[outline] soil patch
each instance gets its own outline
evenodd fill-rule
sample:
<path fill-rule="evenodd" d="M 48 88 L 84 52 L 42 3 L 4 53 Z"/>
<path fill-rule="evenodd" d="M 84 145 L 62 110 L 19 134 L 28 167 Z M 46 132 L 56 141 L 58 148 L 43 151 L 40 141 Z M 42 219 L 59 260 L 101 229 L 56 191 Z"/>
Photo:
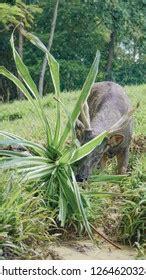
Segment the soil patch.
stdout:
<path fill-rule="evenodd" d="M 60 244 L 55 243 L 51 245 L 49 255 L 46 259 L 70 260 L 131 260 L 136 259 L 137 255 L 137 250 L 128 246 L 124 246 L 118 245 L 122 248 L 120 249 L 122 250 L 114 248 L 112 245 L 110 245 L 105 242 L 100 242 L 97 246 L 94 244 L 89 240 L 86 240 L 82 241 L 78 241 L 64 242 Z"/>

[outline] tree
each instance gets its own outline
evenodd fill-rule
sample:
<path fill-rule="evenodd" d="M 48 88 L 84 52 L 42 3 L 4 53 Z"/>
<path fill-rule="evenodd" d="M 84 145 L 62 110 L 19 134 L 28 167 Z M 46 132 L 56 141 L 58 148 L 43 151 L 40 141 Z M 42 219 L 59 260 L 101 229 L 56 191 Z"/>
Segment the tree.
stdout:
<path fill-rule="evenodd" d="M 21 58 L 23 59 L 23 51 L 24 39 L 22 34 L 21 31 L 22 26 L 26 27 L 27 29 L 31 27 L 31 25 L 33 22 L 33 15 L 31 14 L 41 12 L 41 9 L 39 7 L 32 5 L 27 5 L 21 0 L 17 0 L 16 2 L 16 6 L 20 9 L 23 15 L 23 17 L 19 20 L 21 20 L 20 23 L 19 28 L 18 26 L 19 31 L 18 48 L 18 52 Z M 19 99 L 23 99 L 24 97 L 23 93 L 18 89 L 17 88 Z M 18 76 L 21 81 L 21 78 L 19 74 L 18 72 Z"/>
<path fill-rule="evenodd" d="M 96 81 L 111 79 L 123 84 L 126 82 L 131 83 L 134 81 L 140 83 L 144 81 L 142 73 L 140 73 L 143 68 L 142 62 L 143 50 L 141 46 L 143 43 L 143 4 L 138 0 L 117 0 L 111 1 L 107 0 L 87 1 L 60 1 L 56 26 L 51 52 L 58 60 L 60 64 L 60 70 L 62 78 L 61 89 L 71 90 L 80 88 L 87 74 L 97 49 L 100 49 L 101 55 L 100 70 Z M 36 19 L 34 31 L 38 34 L 41 40 L 47 44 L 48 36 L 48 23 L 51 27 L 51 21 L 53 10 L 52 0 L 43 1 L 44 5 L 42 15 Z M 38 51 L 35 59 L 34 49 L 33 48 L 30 55 L 33 59 L 33 65 L 31 66 L 32 74 L 37 81 L 38 78 L 41 61 L 41 57 Z M 53 91 L 49 72 L 47 68 L 46 72 L 47 76 L 44 80 L 44 93 Z M 135 62 L 134 55 L 131 57 L 131 50 L 134 54 L 134 48 L 137 61 L 138 68 L 133 66 Z M 135 77 L 132 76 L 127 79 L 128 68 Z M 128 66 L 127 71 L 125 68 L 128 61 Z M 136 76 L 141 77 L 138 80 Z M 125 62 L 122 61 L 124 56 Z"/>
<path fill-rule="evenodd" d="M 67 90 L 80 88 L 84 81 L 96 52 L 99 42 L 104 50 L 104 43 L 106 39 L 103 39 L 104 35 L 96 30 L 97 23 L 96 16 L 96 11 L 97 7 L 84 3 L 81 5 L 75 4 L 70 1 L 60 1 L 59 6 L 56 26 L 56 30 L 54 35 L 53 44 L 51 48 L 51 52 L 57 59 L 60 65 L 60 70 L 62 78 L 61 89 L 62 90 L 66 89 Z M 39 35 L 40 38 L 46 45 L 48 40 L 48 23 L 51 27 L 51 20 L 53 12 L 52 2 L 51 0 L 47 0 L 43 7 L 43 11 L 42 16 L 37 18 L 35 22 L 35 27 L 34 32 Z M 30 55 L 33 59 L 33 64 L 31 67 L 31 72 L 34 78 L 38 80 L 38 71 L 41 61 L 40 51 L 37 51 L 36 59 L 34 56 L 34 49 L 32 49 Z M 53 91 L 50 76 L 48 69 L 46 71 L 46 76 L 44 80 L 44 93 Z M 27 61 L 30 62 L 30 59 Z M 26 58 L 27 60 L 28 54 Z"/>
<path fill-rule="evenodd" d="M 58 10 L 59 0 L 56 0 L 55 7 L 54 6 L 54 11 L 52 20 L 51 27 L 50 35 L 48 41 L 48 46 L 47 48 L 49 52 L 50 52 L 53 41 L 55 29 L 56 25 L 57 17 Z M 47 63 L 47 59 L 45 54 L 43 61 L 42 68 L 40 73 L 39 84 L 39 93 L 41 97 L 43 95 L 44 79 Z"/>
<path fill-rule="evenodd" d="M 98 4 L 100 13 L 98 13 L 98 16 L 108 29 L 109 29 L 110 33 L 110 37 L 108 47 L 107 57 L 106 76 L 107 79 L 112 79 L 112 73 L 113 61 L 115 58 L 115 50 L 117 46 L 121 44 L 124 40 L 132 40 L 135 36 L 135 30 L 140 35 L 140 31 L 142 27 L 143 23 L 143 15 L 142 13 L 143 5 L 142 1 L 136 0 L 114 0 L 108 1 L 110 0 L 101 1 L 103 0 L 97 0 Z"/>
<path fill-rule="evenodd" d="M 57 12 L 57 18 L 55 32 L 53 38 L 53 43 L 51 47 L 51 52 L 58 61 L 60 65 L 61 78 L 61 90 L 70 90 L 79 89 L 82 85 L 88 72 L 95 55 L 97 48 L 101 53 L 101 59 L 99 67 L 99 71 L 97 81 L 108 79 L 114 80 L 121 84 L 144 83 L 144 77 L 143 73 L 144 65 L 144 49 L 143 45 L 144 37 L 144 29 L 143 24 L 144 20 L 143 11 L 143 1 L 135 0 L 114 0 L 78 1 L 64 0 L 59 2 L 59 8 Z M 29 11 L 33 17 L 29 27 L 26 26 L 25 17 L 29 21 L 29 17 L 23 8 L 18 7 L 18 1 L 12 1 L 14 5 L 8 5 L 6 3 L 0 4 L 0 48 L 1 63 L 9 68 L 10 71 L 15 72 L 14 66 L 12 60 L 11 51 L 9 47 L 9 39 L 10 35 L 9 31 L 21 21 L 24 25 L 34 33 L 48 46 L 48 28 L 51 29 L 52 17 L 56 1 L 46 0 L 41 1 L 35 0 L 26 0 L 21 2 Z M 30 72 L 36 83 L 39 83 L 40 71 L 40 66 L 42 69 L 42 63 L 43 57 L 40 51 L 33 47 L 28 46 L 26 40 L 23 55 L 26 64 L 29 65 Z M 7 97 L 7 91 L 12 100 L 16 96 L 16 91 L 9 82 L 2 78 L 1 92 Z M 49 69 L 47 67 L 43 83 L 43 94 L 50 92 L 53 90 Z M 30 3 L 34 4 L 38 3 L 42 10 L 41 14 L 31 11 L 31 7 Z M 1 5 L 7 5 L 6 8 L 2 10 Z M 22 55 L 22 47 L 18 52 Z"/>
<path fill-rule="evenodd" d="M 18 45 L 18 52 L 21 58 L 23 58 L 23 37 L 20 31 L 22 23 L 27 29 L 30 28 L 33 22 L 34 17 L 33 16 L 34 13 L 41 13 L 42 9 L 41 9 L 36 5 L 27 5 L 21 0 L 17 0 L 15 1 L 6 1 L 7 3 L 0 4 L 0 11 L 1 15 L 0 20 L 0 24 L 2 27 L 1 33 L 2 32 L 7 32 L 13 28 L 17 26 L 18 30 L 19 28 Z M 19 99 L 23 99 L 23 95 L 19 89 L 17 89 Z M 20 79 L 19 75 L 18 73 L 18 76 Z"/>

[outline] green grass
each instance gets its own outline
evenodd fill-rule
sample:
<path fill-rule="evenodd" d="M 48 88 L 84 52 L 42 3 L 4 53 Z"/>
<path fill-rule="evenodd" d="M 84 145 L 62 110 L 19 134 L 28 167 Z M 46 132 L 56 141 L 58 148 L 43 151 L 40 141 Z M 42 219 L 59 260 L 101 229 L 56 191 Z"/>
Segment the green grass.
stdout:
<path fill-rule="evenodd" d="M 13 103 L 7 104 L 0 104 L 0 130 L 3 130 L 15 133 L 21 136 L 30 140 L 34 140 L 34 138 L 36 142 L 40 142 L 43 143 L 44 141 L 44 132 L 41 121 L 37 115 L 37 113 L 32 110 L 32 106 L 30 104 L 27 100 L 22 100 L 24 101 L 14 101 Z M 49 121 L 51 126 L 54 127 L 55 117 L 56 119 L 56 113 L 55 109 L 56 105 L 56 101 L 54 99 L 52 94 L 49 95 L 43 98 L 43 106 L 44 110 L 49 117 Z M 79 91 L 77 92 L 66 92 L 62 93 L 62 98 L 64 103 L 67 107 L 68 111 L 71 112 L 74 105 L 79 95 Z M 14 115 L 14 113 L 21 116 L 23 118 L 19 119 L 10 120 L 12 115 Z M 65 121 L 67 120 L 67 116 L 65 114 L 63 110 L 62 109 L 61 118 Z"/>
<path fill-rule="evenodd" d="M 43 258 L 43 252 L 38 252 L 36 247 L 39 242 L 43 242 L 50 241 L 53 237 L 50 236 L 49 231 L 51 229 L 56 228 L 55 217 L 56 213 L 47 207 L 43 198 L 42 193 L 28 185 L 24 185 L 20 183 L 16 175 L 12 171 L 11 173 L 5 172 L 1 178 L 0 189 L 0 260 L 5 258 L 10 259 L 15 257 L 19 258 L 21 256 L 22 259 L 39 258 Z M 0 172 L 0 176 L 2 175 Z"/>
<path fill-rule="evenodd" d="M 137 110 L 135 114 L 135 131 L 134 133 L 136 136 L 141 135 L 146 135 L 146 109 L 145 111 L 146 105 L 146 84 L 142 84 L 144 85 L 134 86 L 126 86 L 125 88 L 132 102 L 132 104 L 137 104 L 135 103 L 140 102 L 140 106 Z"/>
<path fill-rule="evenodd" d="M 44 132 L 40 121 L 36 113 L 33 111 L 31 106 L 28 101 L 15 101 L 9 104 L 0 104 L 0 130 L 6 130 L 17 134 L 21 136 L 30 140 L 35 139 L 36 143 L 38 141 L 42 143 L 44 142 Z M 145 111 L 146 105 L 146 85 L 142 85 L 138 86 L 127 86 L 126 89 L 131 100 L 133 105 L 136 105 L 137 102 L 140 101 L 140 106 L 137 110 L 135 114 L 135 130 L 134 134 L 137 136 L 144 134 L 146 130 L 146 115 Z M 53 127 L 56 115 L 55 114 L 55 110 L 56 102 L 51 94 L 43 98 L 43 106 L 45 111 L 50 117 L 49 121 L 52 127 Z M 69 112 L 72 112 L 72 109 L 79 95 L 79 91 L 77 92 L 62 92 L 62 99 L 67 108 Z M 67 118 L 63 110 L 61 116 L 65 122 Z M 16 115 L 16 119 L 10 120 L 15 113 Z M 21 117 L 21 119 L 17 119 L 17 115 Z"/>
<path fill-rule="evenodd" d="M 140 211 L 140 202 L 143 197 L 139 195 L 142 187 L 143 189 L 143 184 L 140 177 L 143 170 L 143 164 L 145 160 L 141 154 L 135 152 L 131 152 L 130 157 L 130 165 L 132 169 L 132 175 L 128 180 L 123 182 L 119 185 L 110 183 L 106 184 L 94 183 L 86 184 L 87 192 L 91 205 L 90 210 L 88 214 L 91 220 L 95 225 L 102 224 L 108 234 L 111 235 L 115 234 L 119 240 L 126 242 L 126 239 L 130 243 L 137 231 L 137 226 L 139 223 L 139 214 L 136 216 L 137 211 Z M 28 192 L 28 186 L 21 188 L 19 184 L 18 179 L 11 182 L 11 188 L 9 188 L 10 181 L 8 179 L 5 174 L 0 174 L 0 194 L 8 192 L 8 201 L 12 195 L 12 199 L 15 196 L 17 200 L 18 214 L 13 212 L 13 204 L 11 204 L 11 211 L 14 216 L 13 221 L 5 203 L 4 206 L 8 221 L 8 223 L 12 224 L 13 231 L 7 229 L 3 234 L 7 234 L 6 240 L 11 243 L 16 245 L 16 252 L 18 253 L 17 245 L 22 245 L 18 248 L 26 246 L 24 241 L 33 239 L 32 243 L 39 239 L 39 235 L 33 238 L 34 230 L 32 227 L 33 223 L 33 218 L 37 219 L 37 212 L 32 203 L 28 209 L 25 217 L 23 214 L 23 208 L 22 201 L 25 205 L 25 196 L 33 196 L 33 192 L 31 193 Z M 45 135 L 42 125 L 36 112 L 33 111 L 31 106 L 28 101 L 24 100 L 25 101 L 15 101 L 9 104 L 0 104 L 0 130 L 16 133 L 18 135 L 35 142 L 44 143 Z M 146 85 L 141 85 L 139 86 L 127 86 L 126 89 L 133 105 L 136 105 L 139 100 L 140 102 L 140 106 L 137 110 L 134 116 L 134 136 L 136 139 L 141 138 L 145 135 L 146 127 L 146 115 L 145 111 L 146 105 Z M 49 95 L 43 98 L 43 108 L 46 114 L 50 116 L 49 122 L 52 128 L 54 126 L 56 115 L 56 102 L 53 98 L 53 95 Z M 71 113 L 80 91 L 75 92 L 63 92 L 61 96 L 64 104 L 70 113 Z M 42 234 L 46 233 L 47 229 L 44 224 L 45 223 L 46 215 L 50 211 L 43 209 L 37 221 L 36 226 L 39 228 L 42 216 L 43 221 Z M 64 126 L 67 118 L 67 117 L 62 109 L 61 114 Z M 107 213 L 116 213 L 118 216 L 118 221 L 122 222 L 117 224 L 117 218 L 114 220 L 112 214 L 108 215 Z M 21 230 L 24 216 L 26 219 L 23 225 L 24 233 L 19 231 L 19 227 Z M 31 212 L 32 208 L 34 213 L 30 224 L 28 217 L 31 217 Z M 110 164 L 106 171 L 112 172 L 112 168 Z M 18 197 L 20 189 L 20 187 L 22 191 L 20 201 Z M 42 205 L 41 206 L 38 201 L 38 209 L 41 209 Z M 104 174 L 105 171 L 99 171 L 99 174 Z M 131 219 L 129 215 L 130 211 L 133 215 Z M 56 214 L 52 214 L 52 222 Z M 112 224 L 112 228 L 111 233 L 109 230 Z M 140 191 L 134 191 L 139 187 Z M 48 222 L 47 226 L 49 229 L 50 223 Z M 109 192 L 114 195 L 106 194 Z M 23 254 L 23 250 L 21 250 L 21 254 Z M 31 202 L 32 197 L 29 197 Z M 29 250 L 27 246 L 26 251 Z"/>

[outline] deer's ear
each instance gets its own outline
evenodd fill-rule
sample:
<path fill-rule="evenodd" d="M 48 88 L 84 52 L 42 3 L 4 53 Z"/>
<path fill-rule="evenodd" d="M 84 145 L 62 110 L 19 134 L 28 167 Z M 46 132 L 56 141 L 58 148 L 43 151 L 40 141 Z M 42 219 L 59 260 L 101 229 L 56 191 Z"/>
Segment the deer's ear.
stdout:
<path fill-rule="evenodd" d="M 115 147 L 120 145 L 124 140 L 125 136 L 124 138 L 124 135 L 118 134 L 114 134 L 116 135 L 111 136 L 108 141 L 108 145 L 111 147 Z"/>

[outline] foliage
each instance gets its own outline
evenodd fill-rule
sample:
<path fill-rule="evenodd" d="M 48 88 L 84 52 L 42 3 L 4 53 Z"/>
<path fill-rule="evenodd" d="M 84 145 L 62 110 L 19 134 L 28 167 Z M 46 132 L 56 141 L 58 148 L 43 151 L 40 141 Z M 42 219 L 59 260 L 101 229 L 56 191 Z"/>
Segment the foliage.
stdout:
<path fill-rule="evenodd" d="M 85 65 L 84 64 L 80 64 L 74 61 L 69 61 L 61 60 L 60 63 L 60 69 L 62 80 L 61 87 L 62 91 L 64 89 L 70 90 L 75 89 L 79 89 L 81 85 L 85 79 L 87 75 L 88 71 L 89 73 L 89 68 Z"/>
<path fill-rule="evenodd" d="M 87 197 L 90 197 L 91 203 L 91 207 L 89 210 L 89 217 L 93 224 L 100 223 L 103 227 L 106 234 L 123 243 L 132 246 L 134 243 L 137 247 L 144 243 L 144 236 L 145 214 L 145 207 L 146 203 L 145 194 L 145 186 L 144 179 L 142 173 L 143 171 L 141 154 L 138 155 L 133 152 L 130 157 L 130 162 L 129 169 L 132 165 L 132 169 L 129 176 L 125 177 L 112 177 L 110 181 L 110 177 L 108 174 L 110 166 L 106 169 L 106 174 L 104 174 L 105 171 L 100 172 L 100 176 L 91 176 L 91 184 L 85 186 L 89 188 L 85 192 Z M 106 181 L 107 178 L 107 184 L 102 184 L 102 179 Z"/>
<path fill-rule="evenodd" d="M 144 70 L 144 61 L 142 57 L 141 58 L 141 59 L 137 61 L 133 61 L 129 56 L 125 55 L 123 55 L 123 58 L 117 59 L 119 58 L 115 59 L 114 63 L 115 73 L 113 74 L 113 78 L 116 82 L 117 80 L 121 85 L 125 85 L 125 84 L 129 85 L 133 85 L 137 84 L 144 83 L 144 74 L 143 76 Z M 120 59 L 120 64 L 119 62 Z"/>
<path fill-rule="evenodd" d="M 0 42 L 1 46 L 0 51 L 0 55 L 3 60 L 4 65 L 9 68 L 14 74 L 16 70 L 12 62 L 12 54 L 9 45 L 9 31 L 16 26 L 18 26 L 20 22 L 24 24 L 27 28 L 30 28 L 33 22 L 35 13 L 37 15 L 42 12 L 41 8 L 38 7 L 38 5 L 26 5 L 22 0 L 18 0 L 13 3 L 12 2 L 12 1 L 4 1 L 7 3 L 4 3 L 0 4 L 0 15 L 1 13 L 0 20 Z M 2 96 L 3 101 L 8 101 L 14 99 L 17 95 L 16 87 L 12 85 L 7 81 L 3 78 L 1 81 L 0 85 L 1 91 L 0 97 Z"/>
<path fill-rule="evenodd" d="M 9 175 L 6 173 L 4 174 L 3 181 L 0 186 L 0 251 L 0 259 L 5 258 L 9 259 L 21 256 L 21 258 L 30 258 L 31 255 L 34 258 L 41 258 L 40 253 L 33 246 L 39 241 L 46 241 L 51 239 L 48 232 L 49 229 L 56 226 L 54 219 L 56 214 L 50 209 L 46 207 L 42 194 L 35 189 L 31 189 L 30 185 L 25 186 L 21 184 L 11 171 Z"/>
<path fill-rule="evenodd" d="M 32 13 L 39 13 L 42 11 L 38 6 L 34 5 L 28 5 L 28 6 L 20 0 L 16 0 L 14 4 L 16 5 L 10 5 L 10 3 L 7 4 L 7 3 L 0 4 L 0 14 L 1 12 L 0 23 L 4 26 L 5 26 L 7 30 L 9 29 L 9 25 L 11 26 L 15 26 L 19 24 L 21 22 L 28 28 L 30 27 L 32 22 L 33 22 L 33 18 Z"/>
<path fill-rule="evenodd" d="M 22 19 L 24 18 L 23 12 L 22 14 L 21 9 L 19 9 L 19 8 L 15 6 L 11 6 L 7 4 L 0 4 L 1 19 L 0 20 L 3 25 L 6 25 L 11 23 L 16 25 L 17 23 L 18 25 L 19 19 L 23 18 Z"/>
<path fill-rule="evenodd" d="M 121 221 L 119 227 L 118 233 L 119 235 L 119 239 L 125 242 L 129 242 L 130 244 L 136 242 L 140 243 L 144 242 L 144 224 L 145 210 L 144 205 L 146 204 L 146 200 L 144 195 L 145 191 L 144 181 L 143 178 L 142 174 L 143 170 L 141 163 L 142 162 L 138 159 L 141 157 L 137 157 L 134 163 L 133 170 L 131 178 L 125 182 L 123 186 L 121 186 L 124 198 L 123 202 L 122 203 L 120 211 L 121 217 Z"/>
<path fill-rule="evenodd" d="M 80 148 L 76 141 L 74 129 L 74 124 L 79 114 L 81 105 L 87 98 L 97 73 L 98 69 L 99 58 L 100 56 L 98 52 L 93 63 L 75 107 L 71 115 L 65 110 L 68 116 L 68 121 L 62 135 L 61 132 L 61 117 L 60 113 L 61 105 L 65 108 L 63 104 L 60 100 L 60 91 L 59 66 L 57 62 L 38 38 L 23 30 L 23 34 L 35 45 L 46 53 L 55 90 L 55 97 L 57 101 L 57 110 L 55 130 L 52 131 L 47 118 L 44 112 L 37 88 L 31 77 L 29 72 L 16 50 L 14 46 L 14 39 L 12 33 L 11 44 L 14 58 L 18 72 L 24 83 L 19 80 L 4 67 L 0 67 L 0 73 L 10 79 L 18 86 L 37 112 L 44 128 L 46 136 L 46 146 L 34 143 L 13 134 L 1 131 L 0 134 L 9 140 L 1 140 L 0 145 L 21 145 L 26 147 L 28 152 L 27 154 L 22 154 L 19 152 L 3 150 L 0 153 L 3 156 L 0 163 L 2 169 L 12 169 L 16 168 L 21 175 L 22 181 L 37 181 L 43 190 L 47 200 L 55 209 L 58 209 L 58 218 L 61 223 L 61 226 L 64 226 L 67 218 L 74 216 L 79 222 L 79 223 L 84 225 L 90 237 L 92 238 L 92 234 L 86 215 L 84 208 L 86 205 L 85 200 L 81 197 L 74 173 L 71 167 L 71 163 L 77 161 L 92 151 L 104 138 L 109 132 L 105 132 L 95 138 Z M 72 141 L 70 146 L 66 146 L 66 139 L 70 131 L 72 131 Z"/>
<path fill-rule="evenodd" d="M 127 1 L 105 1 L 100 0 L 96 1 L 60 1 L 58 13 L 57 23 L 53 45 L 51 51 L 58 61 L 61 67 L 61 90 L 71 90 L 81 88 L 83 80 L 93 60 L 97 48 L 101 51 L 102 60 L 99 71 L 98 81 L 105 80 L 106 78 L 107 65 L 109 53 L 110 36 L 114 25 L 116 29 L 116 37 L 114 49 L 114 54 L 112 68 L 112 80 L 124 85 L 127 84 L 140 84 L 144 82 L 144 76 L 143 72 L 144 66 L 143 62 L 144 52 L 144 47 L 143 40 L 144 36 L 143 17 L 143 2 L 138 0 L 134 1 L 129 0 Z M 32 31 L 40 36 L 41 39 L 46 45 L 48 40 L 48 30 L 50 30 L 53 8 L 52 0 L 45 0 L 43 1 L 23 1 L 24 8 L 19 6 L 19 11 L 23 16 L 25 21 L 29 24 Z M 15 73 L 15 69 L 12 63 L 12 55 L 8 44 L 11 28 L 11 24 L 7 22 L 5 30 L 4 25 L 0 24 L 0 39 L 0 55 L 2 58 L 2 64 L 9 68 L 11 72 Z M 30 48 L 26 41 L 26 47 L 24 53 L 24 58 L 26 62 L 30 67 L 31 75 L 37 84 L 40 72 L 40 67 L 43 58 L 40 52 L 33 47 Z M 6 79 L 2 79 L 1 92 L 5 100 L 11 100 L 17 97 L 16 88 L 6 81 Z M 45 80 L 44 93 L 52 92 L 53 86 L 49 72 L 47 71 Z M 32 6 L 41 9 L 42 13 L 36 13 L 36 11 Z M 21 20 L 20 16 L 14 16 L 14 20 L 18 22 Z M 9 16 L 10 9 L 6 9 L 7 14 L 4 20 Z M 25 11 L 29 12 L 32 15 L 29 17 Z M 28 20 L 33 18 L 33 24 Z M 14 10 L 15 5 L 10 7 Z"/>
<path fill-rule="evenodd" d="M 143 69 L 143 5 L 137 1 L 131 5 L 131 1 L 105 1 L 99 1 L 101 0 L 90 3 L 82 3 L 81 5 L 71 1 L 65 1 L 61 2 L 59 7 L 57 23 L 52 52 L 62 66 L 61 71 L 62 78 L 61 89 L 71 90 L 72 89 L 80 88 L 83 82 L 78 77 L 84 75 L 92 61 L 97 47 L 101 52 L 102 60 L 99 71 L 98 81 L 106 79 L 106 71 L 110 39 L 110 35 L 114 24 L 117 32 L 115 46 L 114 60 L 113 63 L 112 79 L 123 84 L 130 84 L 134 83 L 139 84 L 144 82 Z M 34 32 L 41 33 L 41 39 L 47 43 L 48 29 L 48 25 L 50 25 L 50 21 L 48 18 L 48 11 L 51 19 L 52 9 L 51 1 L 44 2 L 43 3 L 43 11 L 42 16 L 36 19 Z M 39 52 L 36 58 L 38 58 L 37 63 L 34 59 L 34 65 L 36 64 L 35 81 L 39 75 L 38 70 L 38 64 L 41 59 Z M 48 82 L 48 72 L 47 74 L 45 90 L 50 91 L 50 82 Z M 26 56 L 26 60 L 29 61 L 28 54 L 29 50 Z M 33 67 L 32 73 L 34 73 L 34 66 Z M 32 57 L 34 51 L 32 49 Z M 68 68 L 68 72 L 64 70 Z M 63 67 L 62 61 L 65 65 Z"/>

